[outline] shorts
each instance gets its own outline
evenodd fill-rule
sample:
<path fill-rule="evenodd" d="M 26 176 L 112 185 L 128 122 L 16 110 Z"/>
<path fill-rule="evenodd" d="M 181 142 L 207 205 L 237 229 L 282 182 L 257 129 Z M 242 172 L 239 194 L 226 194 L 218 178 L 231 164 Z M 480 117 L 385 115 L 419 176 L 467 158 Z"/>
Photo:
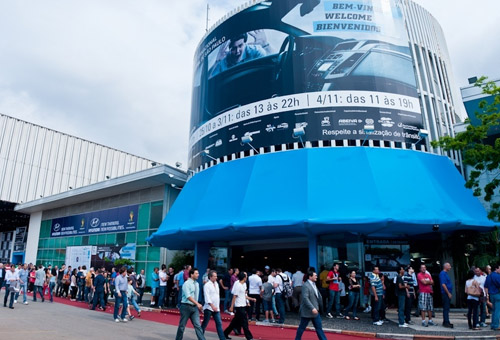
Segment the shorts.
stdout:
<path fill-rule="evenodd" d="M 270 301 L 263 300 L 263 305 L 264 311 L 272 311 L 272 300 Z"/>
<path fill-rule="evenodd" d="M 420 311 L 433 311 L 433 298 L 431 294 L 429 293 L 420 293 L 419 296 L 418 302 L 418 306 Z"/>
<path fill-rule="evenodd" d="M 157 296 L 157 292 L 159 291 L 158 288 L 154 287 L 152 287 L 151 290 L 151 295 L 153 296 Z"/>

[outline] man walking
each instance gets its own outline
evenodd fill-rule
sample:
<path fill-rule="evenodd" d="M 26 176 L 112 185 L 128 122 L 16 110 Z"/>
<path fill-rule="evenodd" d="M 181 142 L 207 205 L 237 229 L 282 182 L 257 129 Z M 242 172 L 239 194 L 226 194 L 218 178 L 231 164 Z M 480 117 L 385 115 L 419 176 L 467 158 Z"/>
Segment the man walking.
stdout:
<path fill-rule="evenodd" d="M 28 304 L 27 297 L 27 286 L 29 273 L 27 264 L 24 264 L 22 268 L 18 271 L 20 286 L 20 291 L 16 293 L 16 297 L 15 300 L 17 300 L 21 291 L 22 291 L 23 297 L 23 304 L 27 305 Z"/>
<path fill-rule="evenodd" d="M 114 316 L 115 322 L 126 322 L 128 321 L 125 317 L 127 313 L 127 309 L 128 305 L 127 296 L 128 284 L 126 276 L 127 273 L 125 268 L 123 266 L 119 271 L 119 275 L 116 277 L 115 282 L 116 291 L 115 292 L 115 299 Z M 123 304 L 122 310 L 120 318 L 118 316 L 119 309 L 122 302 Z"/>
<path fill-rule="evenodd" d="M 35 286 L 33 294 L 33 301 L 35 302 L 37 301 L 36 297 L 38 291 L 41 297 L 43 303 L 44 302 L 43 287 L 46 277 L 45 272 L 42 265 L 39 265 L 37 272 L 36 270 Z"/>
<path fill-rule="evenodd" d="M 425 264 L 422 264 L 420 268 L 420 272 L 417 276 L 419 287 L 419 296 L 418 305 L 421 312 L 422 322 L 422 326 L 426 327 L 430 325 L 434 326 L 435 324 L 432 319 L 433 306 L 432 287 L 434 282 L 430 274 L 427 272 Z M 425 322 L 425 315 L 426 311 L 428 315 L 428 323 Z"/>
<path fill-rule="evenodd" d="M 13 305 L 16 293 L 14 292 L 16 291 L 10 291 L 10 286 L 14 287 L 19 279 L 19 276 L 15 269 L 15 265 L 11 265 L 10 270 L 6 271 L 4 276 L 5 278 L 4 280 L 5 286 L 4 307 L 6 307 L 9 295 L 10 293 L 10 298 L 9 307 L 10 309 L 14 309 Z"/>
<path fill-rule="evenodd" d="M 301 289 L 302 299 L 300 305 L 300 313 L 301 319 L 296 335 L 295 340 L 301 340 L 302 335 L 310 321 L 312 321 L 314 327 L 319 340 L 325 340 L 327 339 L 322 329 L 322 324 L 320 312 L 323 306 L 322 301 L 322 297 L 316 286 L 316 282 L 318 277 L 316 272 L 312 271 L 308 271 L 308 280 L 303 284 Z"/>
<path fill-rule="evenodd" d="M 103 275 L 103 270 L 99 269 L 98 268 L 97 275 L 94 280 L 94 285 L 95 289 L 93 299 L 92 311 L 93 309 L 94 311 L 96 307 L 98 302 L 99 302 L 101 311 L 105 311 L 106 309 L 106 305 L 104 301 L 104 290 L 105 281 L 106 281 Z"/>
<path fill-rule="evenodd" d="M 443 305 L 443 327 L 449 328 L 453 328 L 453 324 L 450 323 L 449 316 L 450 307 L 453 289 L 451 280 L 448 272 L 452 269 L 450 263 L 445 263 L 441 272 L 439 276 L 441 288 L 442 301 Z"/>
<path fill-rule="evenodd" d="M 213 317 L 216 327 L 217 333 L 219 337 L 219 340 L 226 340 L 226 338 L 223 331 L 219 305 L 220 303 L 219 286 L 217 282 L 217 271 L 211 270 L 208 275 L 208 282 L 203 286 L 204 293 L 205 305 L 203 306 L 204 314 L 204 319 L 201 327 L 204 334 L 207 327 L 211 317 Z"/>
<path fill-rule="evenodd" d="M 199 271 L 195 268 L 191 268 L 189 271 L 189 279 L 182 284 L 182 294 L 180 310 L 180 314 L 181 316 L 175 340 L 182 340 L 184 332 L 188 319 L 190 319 L 195 331 L 198 340 L 205 340 L 204 334 L 200 324 L 199 312 L 202 311 L 202 305 L 198 303 L 199 293 L 199 284 L 197 281 L 199 277 Z"/>
<path fill-rule="evenodd" d="M 302 294 L 301 292 L 304 279 L 304 273 L 301 272 L 300 268 L 297 267 L 295 274 L 293 274 L 292 279 L 293 290 L 292 301 L 293 307 L 295 311 L 301 304 Z"/>
<path fill-rule="evenodd" d="M 246 315 L 247 300 L 256 300 L 246 295 L 246 284 L 247 278 L 246 273 L 242 271 L 238 275 L 238 281 L 235 282 L 233 286 L 232 292 L 231 292 L 233 296 L 231 306 L 229 310 L 232 313 L 234 309 L 235 316 L 231 321 L 228 327 L 224 331 L 225 338 L 229 338 L 229 334 L 235 329 L 237 329 L 241 326 L 243 328 L 245 336 L 247 340 L 252 340 L 253 338 L 252 334 L 249 329 L 248 324 L 247 313 Z"/>

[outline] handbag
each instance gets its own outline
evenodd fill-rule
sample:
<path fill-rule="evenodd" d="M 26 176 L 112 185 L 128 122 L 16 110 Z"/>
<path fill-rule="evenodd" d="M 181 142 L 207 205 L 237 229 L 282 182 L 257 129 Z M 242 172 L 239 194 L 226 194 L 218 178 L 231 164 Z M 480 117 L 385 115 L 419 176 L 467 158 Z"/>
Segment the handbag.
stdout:
<path fill-rule="evenodd" d="M 9 287 L 9 291 L 13 293 L 18 293 L 20 290 L 19 286 L 19 282 L 17 281 L 13 282 L 12 282 Z"/>
<path fill-rule="evenodd" d="M 473 281 L 471 285 L 466 287 L 465 292 L 468 295 L 476 297 L 480 297 L 482 291 L 477 281 Z"/>

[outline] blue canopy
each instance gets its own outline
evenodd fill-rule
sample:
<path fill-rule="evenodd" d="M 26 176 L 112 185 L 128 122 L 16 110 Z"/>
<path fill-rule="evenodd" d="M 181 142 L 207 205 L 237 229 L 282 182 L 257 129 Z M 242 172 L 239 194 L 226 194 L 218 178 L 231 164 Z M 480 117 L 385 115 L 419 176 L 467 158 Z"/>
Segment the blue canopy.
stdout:
<path fill-rule="evenodd" d="M 405 237 L 432 232 L 432 225 L 439 224 L 439 232 L 449 232 L 457 230 L 489 230 L 495 224 L 488 220 L 484 208 L 471 190 L 464 188 L 464 180 L 453 164 L 447 157 L 407 150 L 363 147 L 346 147 L 342 148 L 312 148 L 258 155 L 220 164 L 195 175 L 185 186 L 157 231 L 148 240 L 153 246 L 162 246 L 171 249 L 192 249 L 196 241 L 222 241 L 330 234 L 340 232 L 350 232 L 373 236 Z"/>

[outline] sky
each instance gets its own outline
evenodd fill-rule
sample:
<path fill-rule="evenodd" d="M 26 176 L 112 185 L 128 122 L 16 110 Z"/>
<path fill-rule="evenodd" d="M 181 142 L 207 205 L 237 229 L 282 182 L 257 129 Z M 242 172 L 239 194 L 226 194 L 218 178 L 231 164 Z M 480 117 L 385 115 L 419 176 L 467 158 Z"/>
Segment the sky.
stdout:
<path fill-rule="evenodd" d="M 89 0 L 85 1 L 67 0 L 0 0 L 0 113 L 11 116 L 153 160 L 171 165 L 179 161 L 187 167 L 193 55 L 206 27 L 206 0 L 173 1 L 157 0 Z M 487 75 L 494 79 L 500 78 L 498 63 L 500 52 L 499 36 L 500 26 L 495 22 L 500 12 L 500 1 L 496 0 L 414 0 L 432 14 L 440 23 L 446 36 L 456 86 L 466 86 L 468 76 Z M 213 24 L 225 14 L 245 2 L 240 0 L 210 0 L 209 25 Z"/>

